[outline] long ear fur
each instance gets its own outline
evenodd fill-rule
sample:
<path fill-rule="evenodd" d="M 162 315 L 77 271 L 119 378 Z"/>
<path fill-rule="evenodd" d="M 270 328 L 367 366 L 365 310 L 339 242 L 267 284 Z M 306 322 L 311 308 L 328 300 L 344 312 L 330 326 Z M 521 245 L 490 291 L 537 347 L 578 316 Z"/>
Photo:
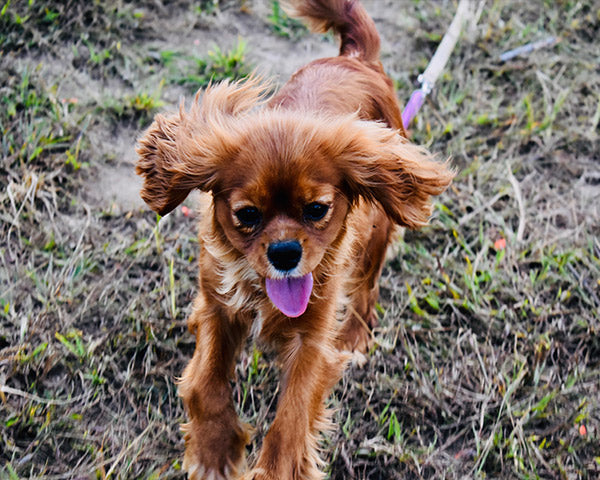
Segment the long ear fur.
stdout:
<path fill-rule="evenodd" d="M 395 131 L 375 122 L 357 121 L 354 125 L 357 129 L 347 145 L 337 158 L 343 172 L 352 198 L 361 196 L 367 200 L 377 202 L 381 205 L 388 216 L 397 224 L 413 229 L 419 228 L 427 223 L 431 213 L 431 196 L 441 194 L 450 184 L 455 174 L 449 167 L 448 162 L 442 163 L 436 162 L 426 150 L 411 143 Z"/>
<path fill-rule="evenodd" d="M 206 191 L 212 190 L 217 185 L 219 169 L 224 160 L 235 152 L 236 139 L 232 137 L 228 124 L 234 119 L 246 113 L 261 101 L 268 86 L 262 83 L 260 77 L 252 76 L 246 80 L 233 83 L 225 82 L 207 88 L 201 100 L 199 91 L 188 113 L 182 104 L 177 114 L 157 115 L 153 123 L 139 140 L 136 150 L 139 156 L 135 172 L 145 178 L 141 194 L 142 199 L 155 211 L 162 215 L 169 213 L 184 200 L 192 189 L 197 188 Z"/>

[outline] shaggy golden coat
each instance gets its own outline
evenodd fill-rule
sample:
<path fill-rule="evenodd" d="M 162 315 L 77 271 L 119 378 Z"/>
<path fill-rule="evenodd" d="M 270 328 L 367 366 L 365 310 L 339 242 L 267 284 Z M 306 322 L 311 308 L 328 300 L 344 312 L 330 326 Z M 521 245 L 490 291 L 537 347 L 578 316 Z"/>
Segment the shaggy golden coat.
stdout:
<path fill-rule="evenodd" d="M 190 421 L 183 427 L 186 440 L 184 465 L 191 479 L 317 479 L 323 477 L 316 440 L 329 421 L 323 402 L 341 374 L 347 357 L 344 351 L 366 350 L 375 321 L 374 306 L 378 296 L 377 280 L 396 226 L 418 228 L 427 222 L 431 212 L 430 196 L 441 194 L 454 177 L 447 165 L 434 162 L 428 152 L 406 140 L 396 96 L 379 60 L 379 38 L 371 19 L 357 0 L 295 0 L 291 6 L 317 30 L 334 29 L 342 37 L 339 57 L 318 60 L 302 68 L 270 99 L 264 98 L 267 87 L 255 76 L 242 82 L 213 85 L 197 95 L 188 112 L 183 106 L 177 114 L 159 115 L 139 142 L 137 172 L 145 178 L 142 196 L 152 209 L 164 216 L 182 202 L 193 188 L 209 193 L 209 201 L 199 225 L 199 292 L 188 324 L 197 341 L 195 352 L 183 375 L 179 389 Z M 260 342 L 275 349 L 281 370 L 281 391 L 276 414 L 255 465 L 247 472 L 244 458 L 250 432 L 235 413 L 230 384 L 236 359 L 245 339 L 252 334 Z M 299 308 L 299 314 L 286 314 L 272 290 L 283 291 L 284 301 Z M 310 292 L 304 304 L 292 297 L 302 292 Z"/>

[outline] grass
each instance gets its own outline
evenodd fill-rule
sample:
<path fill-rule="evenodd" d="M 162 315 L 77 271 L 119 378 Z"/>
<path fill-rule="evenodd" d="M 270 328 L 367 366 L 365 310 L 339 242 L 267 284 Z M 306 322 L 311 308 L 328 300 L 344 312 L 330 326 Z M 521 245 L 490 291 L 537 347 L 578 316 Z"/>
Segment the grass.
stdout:
<path fill-rule="evenodd" d="M 460 172 L 451 189 L 438 199 L 430 227 L 407 233 L 396 257 L 386 266 L 381 280 L 380 323 L 366 365 L 351 367 L 330 398 L 337 428 L 325 437 L 330 479 L 461 478 L 591 478 L 600 474 L 600 161 L 600 82 L 597 70 L 600 11 L 591 3 L 535 1 L 528 5 L 500 0 L 486 3 L 475 30 L 461 40 L 435 90 L 411 127 L 412 138 L 453 161 Z M 178 96 L 218 79 L 244 76 L 257 59 L 240 32 L 264 32 L 263 42 L 252 36 L 252 46 L 266 45 L 277 32 L 265 29 L 265 22 L 285 26 L 283 14 L 273 6 L 261 19 L 253 2 L 177 2 L 5 2 L 0 5 L 0 124 L 1 136 L 0 195 L 0 478 L 185 478 L 181 470 L 183 443 L 178 426 L 186 420 L 175 384 L 195 346 L 184 324 L 195 292 L 197 246 L 194 217 L 179 209 L 161 220 L 144 208 L 109 209 L 95 194 L 120 153 L 114 148 L 121 134 L 133 141 L 155 112 L 176 105 Z M 425 2 L 402 1 L 390 8 L 365 0 L 384 38 L 383 62 L 398 86 L 400 100 L 407 99 L 454 13 Z M 279 388 L 277 371 L 269 354 L 249 344 L 238 362 L 233 396 L 243 419 L 257 427 L 249 453 L 252 460 L 273 418 Z M 504 63 L 497 59 L 502 52 L 549 35 L 560 37 L 559 44 Z M 186 50 L 178 39 L 205 32 L 213 32 L 214 44 L 234 46 L 230 49 L 192 44 Z M 288 48 L 270 54 L 285 60 L 313 36 L 291 36 Z"/>
<path fill-rule="evenodd" d="M 267 18 L 268 21 L 274 33 L 279 36 L 291 39 L 296 40 L 309 33 L 308 30 L 303 23 L 296 19 L 289 16 L 281 7 L 280 2 L 276 0 L 271 0 L 271 13 Z"/>
<path fill-rule="evenodd" d="M 215 44 L 211 50 L 209 50 L 205 58 L 192 57 L 192 61 L 195 65 L 191 68 L 183 68 L 179 67 L 179 73 L 174 76 L 173 81 L 179 84 L 184 85 L 194 92 L 200 88 L 205 87 L 210 83 L 216 83 L 228 79 L 239 79 L 247 77 L 251 72 L 251 67 L 246 63 L 247 43 L 243 38 L 239 37 L 236 45 L 230 49 L 225 51 Z"/>
<path fill-rule="evenodd" d="M 146 125 L 152 120 L 153 116 L 164 104 L 161 98 L 162 91 L 165 81 L 161 80 L 156 88 L 152 92 L 140 91 L 134 94 L 129 94 L 119 98 L 111 96 L 106 99 L 104 105 L 96 110 L 97 112 L 113 118 L 114 121 L 119 122 L 135 120 L 137 124 L 140 128 Z"/>
<path fill-rule="evenodd" d="M 238 37 L 236 44 L 229 49 L 223 49 L 215 44 L 202 56 L 187 54 L 178 50 L 167 49 L 156 52 L 146 58 L 145 62 L 150 65 L 157 64 L 168 73 L 162 79 L 158 94 L 148 95 L 134 100 L 141 108 L 132 105 L 135 109 L 149 113 L 154 112 L 160 104 L 158 98 L 164 82 L 184 86 L 188 92 L 195 93 L 199 89 L 207 86 L 211 83 L 217 83 L 224 80 L 238 80 L 246 77 L 252 72 L 253 68 L 247 60 L 248 44 L 242 37 Z"/>

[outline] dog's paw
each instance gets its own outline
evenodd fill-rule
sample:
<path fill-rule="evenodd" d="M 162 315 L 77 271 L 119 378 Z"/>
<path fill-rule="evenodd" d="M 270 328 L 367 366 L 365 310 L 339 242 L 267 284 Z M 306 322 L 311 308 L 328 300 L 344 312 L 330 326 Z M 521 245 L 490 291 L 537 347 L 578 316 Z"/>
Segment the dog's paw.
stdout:
<path fill-rule="evenodd" d="M 337 346 L 340 351 L 350 353 L 352 356 L 352 363 L 362 366 L 366 361 L 366 355 L 373 343 L 373 336 L 371 331 L 366 328 L 362 323 L 347 321 L 339 335 Z M 361 357 L 361 361 L 354 361 Z"/>
<path fill-rule="evenodd" d="M 239 474 L 246 469 L 245 457 L 242 457 L 235 465 L 233 462 L 229 462 L 221 468 L 208 467 L 190 458 L 191 456 L 186 453 L 183 464 L 183 470 L 187 472 L 189 480 L 231 480 L 239 478 Z"/>
<path fill-rule="evenodd" d="M 229 480 L 236 479 L 246 469 L 245 446 L 249 440 L 249 428 L 244 425 L 234 425 L 230 428 L 224 429 L 222 425 L 211 422 L 191 422 L 182 426 L 185 437 L 186 445 L 183 464 L 183 470 L 187 472 L 189 480 Z"/>
<path fill-rule="evenodd" d="M 354 366 L 359 368 L 363 368 L 366 364 L 368 362 L 368 358 L 367 355 L 357 350 L 350 352 L 350 363 Z"/>
<path fill-rule="evenodd" d="M 242 476 L 241 475 L 240 480 L 278 480 L 277 477 L 272 475 L 263 468 L 254 468 Z"/>
<path fill-rule="evenodd" d="M 194 464 L 190 466 L 184 462 L 183 468 L 187 472 L 189 480 L 229 480 L 235 478 L 230 472 L 228 467 L 221 473 L 215 470 L 211 469 L 207 469 L 203 466 L 198 464 Z"/>

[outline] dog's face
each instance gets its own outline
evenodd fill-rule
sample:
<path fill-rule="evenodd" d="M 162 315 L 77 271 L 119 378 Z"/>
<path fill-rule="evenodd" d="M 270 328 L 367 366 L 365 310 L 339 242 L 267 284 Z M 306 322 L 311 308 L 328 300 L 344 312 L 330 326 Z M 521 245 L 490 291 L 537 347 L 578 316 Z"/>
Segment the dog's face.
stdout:
<path fill-rule="evenodd" d="M 266 282 L 267 293 L 277 308 L 290 318 L 304 314 L 311 293 L 312 273 L 321 262 L 327 249 L 339 237 L 352 201 L 345 190 L 343 173 L 328 158 L 318 141 L 306 142 L 306 138 L 311 136 L 312 125 L 305 125 L 306 131 L 279 119 L 277 123 L 263 130 L 264 122 L 241 142 L 243 146 L 220 171 L 218 183 L 213 190 L 216 217 L 230 243 L 246 257 L 251 266 Z"/>
<path fill-rule="evenodd" d="M 256 271 L 263 277 L 301 276 L 310 272 L 319 264 L 325 250 L 338 235 L 349 208 L 349 199 L 343 190 L 343 178 L 340 172 L 317 147 L 309 145 L 302 149 L 297 145 L 283 156 L 281 148 L 267 131 L 264 136 L 243 142 L 244 146 L 225 168 L 220 171 L 218 185 L 213 191 L 217 218 L 231 244 L 246 256 Z M 284 144 L 297 143 L 291 136 L 281 139 Z"/>
<path fill-rule="evenodd" d="M 445 165 L 433 162 L 425 151 L 411 144 L 381 124 L 357 120 L 354 116 L 327 118 L 311 113 L 290 115 L 287 111 L 272 110 L 250 111 L 258 95 L 256 85 L 254 91 L 246 85 L 218 85 L 207 92 L 201 105 L 197 100 L 189 113 L 184 112 L 167 118 L 159 116 L 140 142 L 138 172 L 146 178 L 142 196 L 152 208 L 162 214 L 170 212 L 194 188 L 213 192 L 215 219 L 230 244 L 246 257 L 251 267 L 265 280 L 267 293 L 274 305 L 288 317 L 300 316 L 305 310 L 311 294 L 314 271 L 343 232 L 347 215 L 360 198 L 379 204 L 394 223 L 413 228 L 425 224 L 431 211 L 430 196 L 438 194 L 446 188 L 453 175 Z"/>

